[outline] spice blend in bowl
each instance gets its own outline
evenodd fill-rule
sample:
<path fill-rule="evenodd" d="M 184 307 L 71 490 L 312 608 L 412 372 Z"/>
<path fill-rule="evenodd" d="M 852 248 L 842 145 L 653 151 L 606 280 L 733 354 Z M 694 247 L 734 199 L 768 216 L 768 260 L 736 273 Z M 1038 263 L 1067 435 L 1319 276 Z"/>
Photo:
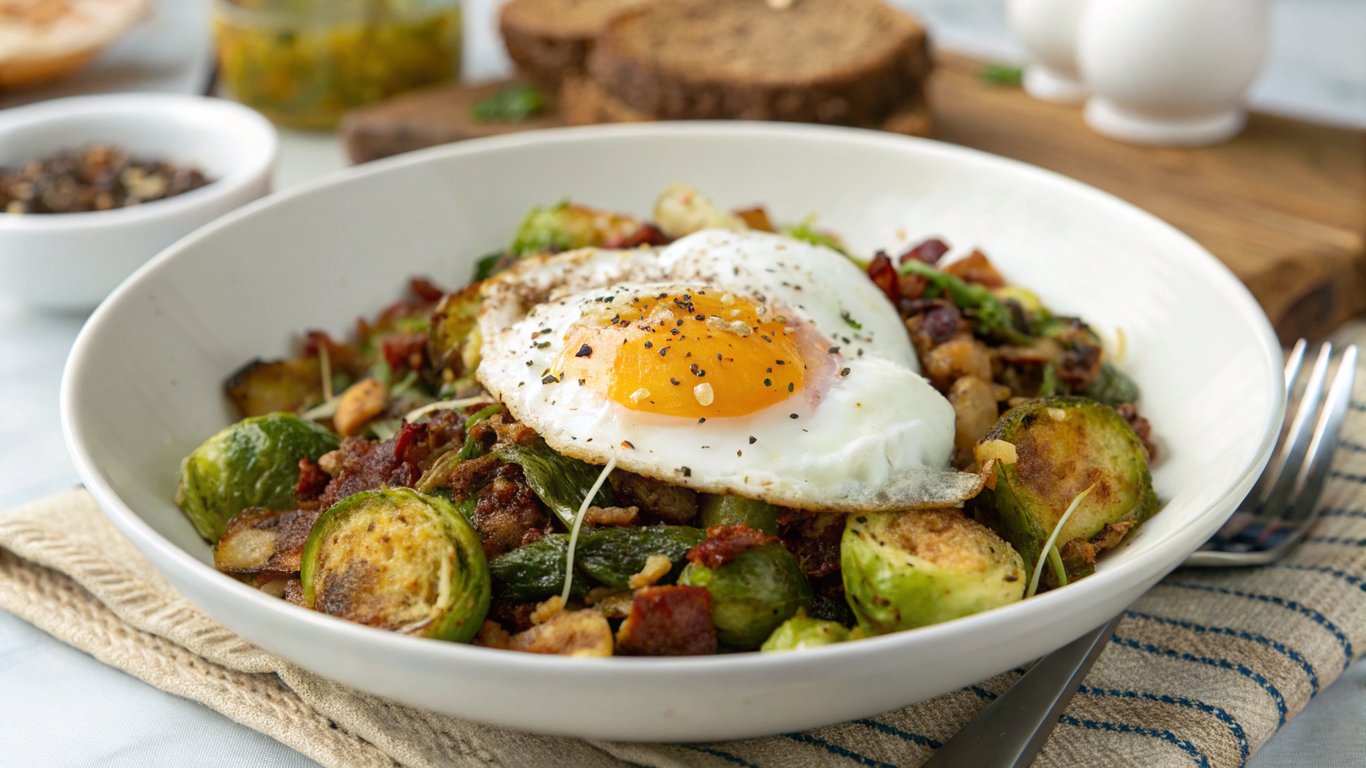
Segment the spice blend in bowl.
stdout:
<path fill-rule="evenodd" d="M 92 212 L 128 207 L 176 196 L 208 184 L 212 180 L 198 167 L 163 160 L 136 156 L 124 147 L 108 144 L 93 144 L 78 150 L 62 150 L 13 168 L 0 167 L 0 209 L 9 214 L 38 214 Z"/>

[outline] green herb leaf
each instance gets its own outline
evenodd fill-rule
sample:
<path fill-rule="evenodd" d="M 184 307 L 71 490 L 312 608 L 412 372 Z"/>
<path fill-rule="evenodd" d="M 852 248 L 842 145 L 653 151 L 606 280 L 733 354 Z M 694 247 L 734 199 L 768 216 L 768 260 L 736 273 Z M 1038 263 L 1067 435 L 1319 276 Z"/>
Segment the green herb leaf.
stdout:
<path fill-rule="evenodd" d="M 979 71 L 979 78 L 984 82 L 991 85 L 1007 87 L 1019 87 L 1023 81 L 1023 69 L 1015 66 L 997 65 L 986 65 Z"/>
<path fill-rule="evenodd" d="M 522 122 L 543 112 L 546 107 L 545 99 L 536 88 L 525 84 L 518 84 L 506 87 L 474 103 L 471 109 L 471 115 L 477 122 Z"/>
<path fill-rule="evenodd" d="M 498 264 L 503 257 L 505 252 L 499 251 L 487 254 L 476 261 L 473 278 L 473 282 L 482 281 L 494 275 L 498 270 Z"/>
<path fill-rule="evenodd" d="M 797 224 L 781 228 L 780 233 L 785 236 L 804 241 L 813 244 L 829 248 L 847 256 L 849 255 L 840 239 L 834 235 L 826 232 L 816 230 L 814 226 L 816 217 L 812 215 L 807 217 Z"/>

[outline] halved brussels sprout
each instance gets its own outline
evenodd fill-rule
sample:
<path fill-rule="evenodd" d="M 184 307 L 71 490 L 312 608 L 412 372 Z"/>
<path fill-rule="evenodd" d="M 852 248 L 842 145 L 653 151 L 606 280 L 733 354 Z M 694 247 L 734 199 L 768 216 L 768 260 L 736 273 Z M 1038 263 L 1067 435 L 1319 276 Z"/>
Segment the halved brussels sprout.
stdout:
<path fill-rule="evenodd" d="M 521 224 L 507 252 L 517 257 L 546 252 L 556 252 L 591 246 L 609 247 L 614 243 L 628 240 L 641 229 L 643 222 L 628 215 L 596 209 L 586 206 L 563 202 L 556 205 L 531 209 Z"/>
<path fill-rule="evenodd" d="M 234 372 L 225 383 L 225 391 L 245 418 L 277 412 L 296 412 L 306 405 L 321 401 L 323 390 L 320 360 L 317 356 L 293 359 L 270 361 L 254 360 Z"/>
<path fill-rule="evenodd" d="M 490 574 L 479 538 L 468 522 L 448 501 L 403 487 L 359 492 L 336 503 L 315 524 L 304 549 L 301 574 L 305 606 L 358 623 L 443 640 L 467 642 L 478 632 L 491 600 Z"/>
<path fill-rule="evenodd" d="M 205 539 L 217 543 L 230 519 L 248 506 L 279 510 L 296 507 L 295 489 L 299 480 L 299 460 L 305 457 L 313 460 L 338 447 L 339 437 L 321 427 L 291 414 L 277 413 L 244 419 L 209 438 L 182 461 L 175 501 Z"/>
<path fill-rule="evenodd" d="M 1145 447 L 1129 425 L 1112 407 L 1084 398 L 1066 397 L 1032 401 L 1008 411 L 982 441 L 983 447 L 997 440 L 1013 444 L 1016 460 L 995 462 L 995 487 L 986 489 L 973 503 L 974 511 L 1022 554 L 1026 567 L 1031 573 L 1049 536 L 1072 501 L 1089 487 L 1095 486 L 1072 514 L 1057 537 L 1056 547 L 1061 551 L 1069 542 L 1078 541 L 1074 549 L 1094 540 L 1112 546 L 1128 529 L 1150 517 L 1160 505 L 1153 489 Z M 1069 580 L 1084 576 L 1093 569 L 1094 551 L 1089 558 L 1072 558 L 1066 573 Z M 1124 528 L 1116 537 L 1114 527 Z"/>
<path fill-rule="evenodd" d="M 678 579 L 680 584 L 707 588 L 713 597 L 712 614 L 718 638 L 723 645 L 740 650 L 751 650 L 759 647 L 777 627 L 800 610 L 810 610 L 813 594 L 803 572 L 793 556 L 779 543 L 772 542 L 749 549 L 717 568 L 711 568 L 695 562 L 689 563 Z"/>
<path fill-rule="evenodd" d="M 1018 601 L 1024 596 L 1026 575 L 1020 555 L 990 530 L 955 509 L 928 509 L 902 512 L 855 514 L 848 517 L 841 545 L 842 576 L 848 602 L 862 628 L 870 634 L 882 634 L 942 622 Z"/>
<path fill-rule="evenodd" d="M 651 555 L 663 555 L 671 560 L 674 568 L 658 582 L 667 583 L 677 577 L 684 567 L 688 551 L 705 540 L 705 533 L 699 529 L 685 526 L 656 525 L 647 527 L 622 527 L 604 528 L 581 539 L 576 550 L 576 564 L 585 573 L 600 584 L 619 590 L 630 589 L 630 576 L 640 572 Z"/>
<path fill-rule="evenodd" d="M 765 501 L 750 499 L 728 494 L 705 495 L 701 500 L 699 523 L 701 528 L 742 524 L 769 534 L 777 535 L 778 526 L 778 509 Z"/>
<path fill-rule="evenodd" d="M 801 614 L 787 620 L 775 630 L 763 644 L 759 650 L 766 652 L 797 650 L 843 642 L 850 639 L 849 630 L 844 626 L 835 622 L 816 619 Z"/>
<path fill-rule="evenodd" d="M 480 341 L 477 322 L 480 305 L 480 285 L 475 283 L 458 292 L 446 295 L 433 311 L 428 330 L 428 356 L 435 369 L 449 371 L 457 378 L 470 374 L 477 368 L 480 356 Z"/>

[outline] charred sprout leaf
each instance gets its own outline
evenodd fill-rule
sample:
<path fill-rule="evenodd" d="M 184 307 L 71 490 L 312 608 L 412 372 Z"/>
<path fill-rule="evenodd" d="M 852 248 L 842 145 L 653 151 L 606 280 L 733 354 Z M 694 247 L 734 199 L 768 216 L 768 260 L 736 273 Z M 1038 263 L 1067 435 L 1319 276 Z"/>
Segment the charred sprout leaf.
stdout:
<path fill-rule="evenodd" d="M 840 239 L 833 234 L 815 229 L 816 215 L 810 215 L 797 224 L 784 227 L 779 231 L 783 235 L 795 239 L 834 250 L 844 255 L 849 255 Z"/>
<path fill-rule="evenodd" d="M 801 610 L 810 610 L 813 594 L 803 572 L 793 556 L 780 543 L 769 543 L 745 551 L 734 559 L 715 569 L 693 563 L 687 564 L 679 578 L 679 584 L 706 587 L 712 595 L 714 624 L 721 644 L 740 651 L 757 649 L 778 626 Z"/>
<path fill-rule="evenodd" d="M 472 282 L 476 283 L 484 280 L 492 276 L 497 273 L 500 262 L 504 259 L 505 255 L 504 251 L 498 251 L 481 256 L 476 262 Z"/>
<path fill-rule="evenodd" d="M 733 495 L 708 495 L 703 497 L 700 507 L 699 526 L 704 529 L 720 526 L 743 524 L 763 532 L 776 535 L 778 528 L 778 509 L 765 501 L 749 499 Z"/>
<path fill-rule="evenodd" d="M 254 360 L 232 374 L 224 384 L 230 398 L 245 418 L 279 412 L 296 412 L 306 405 L 318 402 L 323 397 L 320 362 L 316 357 L 269 361 Z"/>
<path fill-rule="evenodd" d="M 566 528 L 573 527 L 576 514 L 583 500 L 597 480 L 602 468 L 557 453 L 548 446 L 543 439 L 538 438 L 528 445 L 506 444 L 497 449 L 495 454 L 502 462 L 520 464 L 528 484 L 540 499 L 556 516 Z M 605 483 L 592 501 L 592 505 L 606 507 L 615 505 L 610 488 Z"/>
<path fill-rule="evenodd" d="M 1108 362 L 1102 362 L 1100 368 L 1100 374 L 1087 390 L 1083 394 L 1090 398 L 1111 406 L 1136 402 L 1140 394 L 1137 384 L 1129 377 L 1112 364 Z"/>
<path fill-rule="evenodd" d="M 979 71 L 979 76 L 982 81 L 991 85 L 1007 87 L 1019 87 L 1023 81 L 1023 69 L 1017 66 L 995 65 L 986 65 Z"/>
<path fill-rule="evenodd" d="M 326 511 L 314 526 L 304 549 L 301 574 L 305 606 L 355 622 L 424 637 L 460 642 L 469 642 L 481 625 L 490 602 L 491 578 L 479 537 L 469 523 L 448 501 L 406 488 L 390 488 L 360 492 L 341 500 Z"/>
<path fill-rule="evenodd" d="M 844 642 L 849 639 L 849 629 L 835 622 L 816 619 L 801 614 L 789 619 L 777 628 L 762 645 L 760 650 L 766 652 L 797 650 Z"/>
<path fill-rule="evenodd" d="M 662 555 L 668 557 L 674 565 L 669 574 L 660 579 L 659 583 L 669 583 L 676 579 L 686 563 L 687 552 L 705 539 L 703 530 L 686 526 L 657 525 L 646 527 L 621 527 L 605 528 L 583 538 L 576 549 L 576 561 L 580 570 L 602 585 L 622 590 L 629 589 L 629 578 L 643 570 L 650 555 Z"/>
<path fill-rule="evenodd" d="M 480 342 L 477 326 L 477 319 L 480 307 L 480 285 L 473 284 L 458 292 L 446 295 L 433 311 L 428 328 L 428 353 L 433 365 L 438 371 L 445 370 L 458 377 L 474 371 L 479 362 Z"/>
<path fill-rule="evenodd" d="M 1095 488 L 1078 507 L 1060 531 L 1056 547 L 1066 553 L 1070 541 L 1084 548 L 1109 525 L 1130 525 L 1143 522 L 1157 510 L 1159 502 L 1152 486 L 1145 448 L 1128 423 L 1111 407 L 1080 396 L 1031 401 L 1007 412 L 982 442 L 1001 440 L 1013 445 L 1018 459 L 1012 463 L 997 462 L 995 488 L 985 490 L 973 503 L 974 510 L 1021 553 L 1027 568 L 1033 569 L 1048 537 L 1073 500 L 1094 483 Z M 1090 571 L 1084 560 L 1066 563 L 1068 580 L 1075 580 Z"/>
<path fill-rule="evenodd" d="M 477 122 L 521 122 L 542 113 L 546 107 L 546 101 L 542 95 L 535 87 L 525 84 L 514 84 L 506 87 L 474 103 L 471 108 L 471 115 Z"/>
<path fill-rule="evenodd" d="M 977 322 L 976 330 L 985 335 L 997 335 L 1013 343 L 1028 343 L 1028 336 L 1015 327 L 1015 318 L 1006 303 L 985 286 L 966 282 L 935 267 L 912 258 L 898 268 L 901 275 L 914 274 L 925 278 L 929 285 L 945 295 L 959 308 L 973 317 Z"/>
<path fill-rule="evenodd" d="M 841 545 L 841 565 L 847 599 L 861 627 L 870 634 L 883 634 L 941 622 L 983 611 L 1020 600 L 1024 594 L 1026 574 L 1019 554 L 993 532 L 955 509 L 933 509 L 902 512 L 849 515 Z"/>
<path fill-rule="evenodd" d="M 319 426 L 291 414 L 275 413 L 246 419 L 226 428 L 204 442 L 182 461 L 175 501 L 205 539 L 217 543 L 230 519 L 245 508 L 289 509 L 296 506 L 295 489 L 299 479 L 298 461 L 305 456 L 313 460 L 338 447 L 339 437 Z"/>
<path fill-rule="evenodd" d="M 491 561 L 489 566 L 492 577 L 494 593 L 499 598 L 519 602 L 542 600 L 561 594 L 567 566 L 568 534 L 548 534 L 531 543 L 503 554 Z M 576 579 L 572 589 L 572 595 L 581 596 L 587 589 L 582 579 Z"/>

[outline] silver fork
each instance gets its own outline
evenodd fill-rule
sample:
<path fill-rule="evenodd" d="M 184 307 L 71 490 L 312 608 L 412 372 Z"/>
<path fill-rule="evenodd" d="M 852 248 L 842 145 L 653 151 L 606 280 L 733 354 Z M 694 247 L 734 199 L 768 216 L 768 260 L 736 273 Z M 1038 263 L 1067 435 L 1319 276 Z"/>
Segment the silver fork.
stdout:
<path fill-rule="evenodd" d="M 1331 457 L 1349 407 L 1359 351 L 1354 344 L 1337 353 L 1329 342 L 1322 345 L 1309 374 L 1301 376 L 1308 343 L 1303 338 L 1294 345 L 1285 367 L 1286 416 L 1269 464 L 1245 500 L 1209 542 L 1185 561 L 1185 567 L 1226 567 L 1263 565 L 1282 558 L 1304 535 L 1318 515 L 1318 502 L 1331 467 Z M 925 764 L 925 768 L 1022 768 L 1032 762 L 1056 726 L 1058 719 L 1118 625 L 1122 614 L 1035 663 L 1012 687 L 968 723 Z"/>

